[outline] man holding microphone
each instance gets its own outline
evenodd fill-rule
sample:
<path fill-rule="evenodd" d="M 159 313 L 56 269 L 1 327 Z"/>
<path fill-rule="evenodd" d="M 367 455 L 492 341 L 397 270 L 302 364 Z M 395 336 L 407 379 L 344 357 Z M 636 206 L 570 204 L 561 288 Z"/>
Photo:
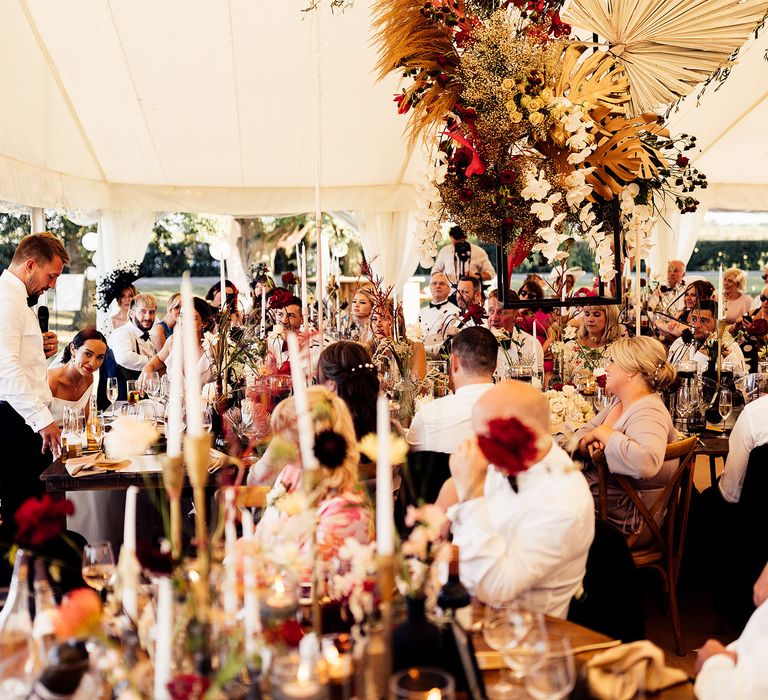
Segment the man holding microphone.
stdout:
<path fill-rule="evenodd" d="M 0 438 L 2 446 L 0 453 L 0 549 L 9 546 L 16 531 L 15 512 L 24 501 L 43 492 L 43 485 L 39 477 L 52 460 L 60 457 L 61 447 L 60 431 L 49 410 L 52 397 L 47 380 L 47 359 L 59 349 L 56 333 L 47 331 L 47 314 L 36 314 L 33 308 L 43 293 L 53 288 L 65 265 L 70 263 L 64 244 L 48 232 L 25 236 L 17 247 L 10 265 L 0 276 Z"/>

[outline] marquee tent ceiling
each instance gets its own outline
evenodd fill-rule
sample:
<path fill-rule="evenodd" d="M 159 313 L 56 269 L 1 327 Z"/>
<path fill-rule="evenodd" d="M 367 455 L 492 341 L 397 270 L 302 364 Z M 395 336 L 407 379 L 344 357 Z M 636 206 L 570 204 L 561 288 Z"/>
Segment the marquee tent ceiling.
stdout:
<path fill-rule="evenodd" d="M 318 116 L 320 125 L 322 202 L 324 209 L 408 210 L 415 208 L 414 184 L 418 179 L 421 155 L 408 155 L 402 137 L 405 119 L 398 116 L 391 99 L 397 88 L 397 78 L 376 84 L 373 75 L 374 53 L 370 45 L 369 4 L 362 0 L 342 14 L 301 13 L 308 0 L 0 0 L 0 199 L 63 209 L 158 210 L 196 210 L 244 215 L 313 210 Z M 315 65 L 319 55 L 320 93 L 319 106 Z"/>

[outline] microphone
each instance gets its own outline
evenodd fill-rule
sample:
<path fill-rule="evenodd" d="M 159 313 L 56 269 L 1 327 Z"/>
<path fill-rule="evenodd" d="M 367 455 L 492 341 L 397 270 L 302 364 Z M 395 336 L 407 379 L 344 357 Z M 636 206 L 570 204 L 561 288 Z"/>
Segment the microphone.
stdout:
<path fill-rule="evenodd" d="M 42 305 L 38 307 L 37 313 L 38 319 L 41 332 L 44 333 L 48 332 L 49 328 L 49 310 L 47 306 Z"/>

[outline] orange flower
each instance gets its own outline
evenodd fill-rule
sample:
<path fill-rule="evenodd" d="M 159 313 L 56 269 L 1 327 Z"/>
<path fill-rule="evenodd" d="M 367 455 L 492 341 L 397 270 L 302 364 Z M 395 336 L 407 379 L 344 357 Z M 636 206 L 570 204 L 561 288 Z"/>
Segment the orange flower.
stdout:
<path fill-rule="evenodd" d="M 72 591 L 64 597 L 60 606 L 54 623 L 56 637 L 60 640 L 65 640 L 73 638 L 84 639 L 98 634 L 101 630 L 101 620 L 102 606 L 98 594 L 90 588 L 81 588 Z"/>

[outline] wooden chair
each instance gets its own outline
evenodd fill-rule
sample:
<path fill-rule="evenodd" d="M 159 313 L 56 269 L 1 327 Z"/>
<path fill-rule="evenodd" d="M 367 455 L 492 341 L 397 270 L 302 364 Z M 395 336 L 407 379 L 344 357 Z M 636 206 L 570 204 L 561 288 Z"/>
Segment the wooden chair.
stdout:
<path fill-rule="evenodd" d="M 629 477 L 612 473 L 611 477 L 627 495 L 639 512 L 643 520 L 643 527 L 627 539 L 636 568 L 648 567 L 660 572 L 667 594 L 677 653 L 681 656 L 685 656 L 685 646 L 681 629 L 676 588 L 685 540 L 691 497 L 697 440 L 695 436 L 667 444 L 664 460 L 680 459 L 679 466 L 653 506 L 649 509 L 633 486 Z M 599 518 L 607 521 L 607 485 L 609 473 L 605 461 L 599 460 L 597 465 L 599 477 Z M 648 544 L 638 545 L 639 537 L 650 532 L 651 540 Z M 657 519 L 662 520 L 659 526 Z"/>
<path fill-rule="evenodd" d="M 236 508 L 256 508 L 263 509 L 266 505 L 266 498 L 272 487 L 270 486 L 231 486 L 224 487 L 218 492 L 217 497 L 224 503 L 227 491 L 231 490 L 235 493 L 234 502 Z"/>

